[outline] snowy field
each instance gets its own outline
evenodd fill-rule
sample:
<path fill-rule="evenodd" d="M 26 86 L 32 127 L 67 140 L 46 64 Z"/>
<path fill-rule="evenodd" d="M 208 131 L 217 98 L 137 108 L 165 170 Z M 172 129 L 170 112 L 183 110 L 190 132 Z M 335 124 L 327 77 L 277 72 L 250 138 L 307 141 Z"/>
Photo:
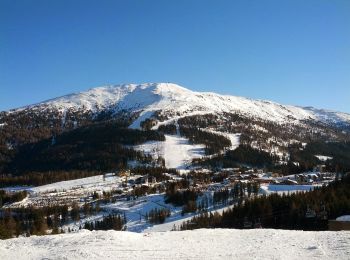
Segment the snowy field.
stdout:
<path fill-rule="evenodd" d="M 189 221 L 195 216 L 193 215 L 200 215 L 198 214 L 187 214 L 183 216 L 180 215 L 182 214 L 178 214 L 167 219 L 165 223 L 151 226 L 148 227 L 142 231 L 143 233 L 156 232 L 163 232 L 175 230 L 172 228 L 176 227 L 176 230 L 179 230 L 181 226 L 184 222 Z M 220 214 L 222 214 L 224 210 L 225 211 L 233 207 L 234 206 L 226 206 L 219 208 L 215 209 L 212 207 L 207 211 L 214 214 L 216 212 Z"/>
<path fill-rule="evenodd" d="M 77 233 L 25 238 L 18 238 L 0 241 L 0 256 L 2 260 L 41 259 L 171 259 L 299 259 L 350 259 L 350 232 L 314 232 L 261 229 L 250 230 L 206 229 L 192 231 L 141 233 L 110 231 L 97 231 L 93 232 L 82 230 Z"/>
<path fill-rule="evenodd" d="M 125 214 L 127 220 L 126 227 L 126 231 L 138 232 L 142 232 L 146 229 L 153 228 L 152 224 L 145 220 L 145 215 L 153 209 L 167 209 L 171 210 L 171 216 L 165 220 L 167 222 L 171 222 L 167 225 L 163 224 L 164 225 L 162 231 L 170 231 L 175 223 L 179 222 L 180 225 L 186 216 L 181 216 L 181 207 L 173 207 L 172 204 L 166 204 L 164 201 L 164 194 L 153 194 L 151 195 L 143 196 L 138 198 L 134 200 L 129 200 L 129 201 L 125 199 L 119 200 L 114 203 L 102 204 L 101 206 L 102 212 L 99 213 L 69 224 L 64 225 L 63 229 L 67 231 L 69 227 L 71 231 L 78 231 L 80 226 L 84 226 L 85 222 L 89 222 L 103 219 L 105 215 L 117 213 Z M 190 215 L 189 219 L 194 215 Z"/>
<path fill-rule="evenodd" d="M 271 184 L 269 185 L 262 185 L 260 186 L 260 190 L 261 194 L 269 194 L 273 193 L 284 194 L 300 192 L 306 192 L 311 191 L 317 187 L 321 187 L 323 185 L 279 185 Z"/>
<path fill-rule="evenodd" d="M 34 187 L 8 187 L 7 190 L 26 190 L 30 193 L 24 200 L 11 204 L 12 207 L 23 207 L 31 205 L 42 206 L 54 203 L 64 204 L 68 201 L 71 202 L 75 201 L 79 202 L 80 198 L 85 198 L 91 196 L 94 191 L 100 194 L 104 191 L 122 190 L 122 184 L 123 178 L 116 176 L 112 173 L 106 173 L 108 174 L 66 181 L 63 181 L 45 185 Z M 138 177 L 138 175 L 129 177 L 129 179 L 134 179 Z"/>
<path fill-rule="evenodd" d="M 76 222 L 72 222 L 63 226 L 63 230 L 67 233 L 68 228 L 73 232 L 79 231 L 79 227 L 83 227 L 86 222 L 101 220 L 108 214 L 118 213 L 125 214 L 127 221 L 125 227 L 127 231 L 136 232 L 158 232 L 171 231 L 175 226 L 178 230 L 182 223 L 191 219 L 196 215 L 201 213 L 188 213 L 184 215 L 181 214 L 182 210 L 182 206 L 176 207 L 171 204 L 165 203 L 165 194 L 152 194 L 150 195 L 143 196 L 133 200 L 129 200 L 123 199 L 119 200 L 114 203 L 102 204 L 100 206 L 102 211 L 95 215 L 93 215 L 83 218 Z M 161 224 L 151 224 L 145 220 L 145 215 L 153 209 L 169 209 L 171 212 L 171 216 L 166 218 L 165 222 Z M 217 212 L 220 214 L 225 210 L 232 207 L 224 205 L 217 206 L 209 205 L 207 210 L 212 213 Z M 197 202 L 200 202 L 202 197 L 206 196 L 210 197 L 212 196 L 211 192 L 204 192 L 204 194 L 198 198 Z"/>
<path fill-rule="evenodd" d="M 42 192 L 59 191 L 63 191 L 72 189 L 76 189 L 80 188 L 89 189 L 89 188 L 94 191 L 96 187 L 108 187 L 104 190 L 108 191 L 116 185 L 113 184 L 118 184 L 121 182 L 121 178 L 112 174 L 106 174 L 104 175 L 100 175 L 89 177 L 72 180 L 67 181 L 63 181 L 45 185 L 35 187 L 31 189 L 31 190 L 35 192 L 39 192 L 44 193 Z"/>
<path fill-rule="evenodd" d="M 125 214 L 127 222 L 125 227 L 127 231 L 140 232 L 169 231 L 173 229 L 174 225 L 178 228 L 183 222 L 192 218 L 196 214 L 192 213 L 181 215 L 182 207 L 175 207 L 171 204 L 165 203 L 165 196 L 163 192 L 162 194 L 151 194 L 139 197 L 131 200 L 127 200 L 126 196 L 117 199 L 115 202 L 106 204 L 102 203 L 100 205 L 102 211 L 94 215 L 90 215 L 83 218 L 76 222 L 71 222 L 66 224 L 62 227 L 64 231 L 78 231 L 80 227 L 84 227 L 85 223 L 93 221 L 102 220 L 106 215 L 118 213 Z M 82 205 L 81 199 L 89 196 L 94 192 L 99 192 L 121 189 L 122 178 L 110 174 L 102 175 L 73 180 L 54 183 L 36 187 L 30 189 L 30 195 L 21 201 L 11 204 L 12 207 L 17 207 L 33 205 L 47 205 L 51 203 L 63 204 L 68 200 L 71 202 L 75 201 Z M 145 216 L 153 209 L 169 209 L 172 215 L 166 219 L 165 223 L 158 225 L 153 225 L 146 221 Z M 208 211 L 216 211 L 220 212 L 228 207 L 223 205 L 214 207 L 213 205 L 208 205 Z M 212 191 L 205 191 L 198 199 L 198 203 L 204 197 L 212 198 Z M 134 179 L 138 176 L 130 176 L 129 179 Z"/>
<path fill-rule="evenodd" d="M 102 211 L 95 215 L 85 217 L 76 222 L 71 222 L 63 226 L 64 231 L 70 230 L 75 231 L 84 226 L 85 222 L 89 222 L 103 219 L 106 215 L 118 213 L 125 214 L 127 221 L 125 228 L 129 231 L 138 232 L 171 231 L 174 226 L 179 227 L 183 222 L 192 218 L 196 214 L 189 214 L 181 215 L 182 207 L 175 207 L 171 204 L 165 203 L 165 194 L 149 194 L 129 201 L 125 196 L 117 199 L 114 203 L 100 204 Z M 68 200 L 71 202 L 75 201 L 81 204 L 81 198 L 87 198 L 94 192 L 100 193 L 104 191 L 118 190 L 122 189 L 122 178 L 111 174 L 107 174 L 74 180 L 55 183 L 31 188 L 29 196 L 23 200 L 10 205 L 13 207 L 17 206 L 39 205 L 43 206 L 49 203 L 59 203 L 63 204 Z M 260 194 L 268 194 L 275 193 L 284 194 L 304 191 L 310 191 L 318 185 L 262 185 L 260 189 Z M 162 209 L 165 208 L 171 210 L 171 216 L 166 219 L 165 223 L 158 225 L 153 225 L 145 220 L 145 216 L 151 209 Z M 197 202 L 200 203 L 203 197 L 212 198 L 212 194 L 213 190 L 224 188 L 221 184 L 211 185 L 199 198 Z M 210 203 L 207 211 L 218 211 L 220 214 L 222 210 L 228 207 L 224 205 L 214 207 Z M 132 176 L 128 179 L 133 179 L 138 176 Z"/>

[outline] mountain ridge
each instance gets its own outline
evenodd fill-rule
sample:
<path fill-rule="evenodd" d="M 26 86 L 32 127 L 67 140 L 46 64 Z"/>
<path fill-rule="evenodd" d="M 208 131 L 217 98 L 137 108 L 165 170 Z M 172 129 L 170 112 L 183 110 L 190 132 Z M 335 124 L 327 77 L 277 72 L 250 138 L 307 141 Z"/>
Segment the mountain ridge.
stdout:
<path fill-rule="evenodd" d="M 243 97 L 217 94 L 213 92 L 197 92 L 172 83 L 144 83 L 142 84 L 128 84 L 101 86 L 77 93 L 73 93 L 41 102 L 8 111 L 11 113 L 28 109 L 35 110 L 55 109 L 63 112 L 68 109 L 91 111 L 94 113 L 109 110 L 115 113 L 122 110 L 126 110 L 132 112 L 139 112 L 143 119 L 150 117 L 157 111 L 174 111 L 178 114 L 189 115 L 204 113 L 223 113 L 221 112 L 237 113 L 244 116 L 282 123 L 287 122 L 299 122 L 305 120 L 315 120 L 323 123 L 350 124 L 350 114 L 347 113 L 311 107 L 304 107 L 289 105 L 285 105 L 275 102 L 267 100 L 254 99 Z"/>
<path fill-rule="evenodd" d="M 211 92 L 195 92 L 172 83 L 146 83 L 144 84 L 130 84 L 93 88 L 87 91 L 68 95 L 0 114 L 0 171 L 23 173 L 30 168 L 35 171 L 58 169 L 73 169 L 96 170 L 101 169 L 110 170 L 117 167 L 116 163 L 128 167 L 129 161 L 136 160 L 142 164 L 151 162 L 156 164 L 169 166 L 173 155 L 167 151 L 181 151 L 181 163 L 178 167 L 186 167 L 191 164 L 202 165 L 234 167 L 233 161 L 251 164 L 277 165 L 278 169 L 285 173 L 296 172 L 295 168 L 308 169 L 318 163 L 316 155 L 326 156 L 335 158 L 335 153 L 347 149 L 347 144 L 350 140 L 350 115 L 345 113 L 283 105 L 274 102 L 257 100 L 241 97 L 219 95 Z M 339 160 L 343 165 L 347 158 L 341 156 L 333 160 L 332 168 Z M 202 157 L 192 162 L 193 156 L 199 150 Z M 337 143 L 331 151 L 327 151 L 330 142 Z M 52 159 L 52 165 L 48 167 L 47 158 Z M 225 153 L 237 148 L 236 154 Z M 120 154 L 114 159 L 116 147 Z M 129 145 L 142 145 L 140 149 Z M 192 145 L 201 145 L 199 149 Z M 163 154 L 167 161 L 162 160 Z"/>

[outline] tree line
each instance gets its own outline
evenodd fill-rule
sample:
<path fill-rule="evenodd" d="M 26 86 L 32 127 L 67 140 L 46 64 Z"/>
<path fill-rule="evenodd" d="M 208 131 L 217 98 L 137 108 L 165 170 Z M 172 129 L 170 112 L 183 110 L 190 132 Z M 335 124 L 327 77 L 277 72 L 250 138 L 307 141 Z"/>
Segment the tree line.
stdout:
<path fill-rule="evenodd" d="M 31 144 L 26 144 L 19 147 L 10 162 L 3 167 L 3 172 L 9 172 L 20 175 L 30 172 L 67 171 L 77 170 L 98 171 L 109 171 L 128 167 L 128 160 L 137 160 L 144 163 L 151 162 L 152 158 L 130 148 L 125 145 L 133 145 L 143 143 L 150 140 L 163 141 L 165 136 L 155 131 L 143 131 L 125 128 L 119 126 L 112 123 L 103 123 L 91 125 L 65 132 L 60 135 Z"/>
<path fill-rule="evenodd" d="M 210 167 L 215 168 L 225 168 L 238 167 L 242 165 L 249 165 L 259 167 L 269 167 L 273 166 L 273 165 L 276 160 L 273 156 L 268 153 L 264 151 L 253 148 L 248 145 L 244 145 L 240 144 L 239 147 L 234 150 L 228 150 L 225 154 L 221 154 L 211 158 L 198 159 L 194 159 L 193 162 L 198 165 Z"/>
<path fill-rule="evenodd" d="M 26 191 L 12 192 L 7 192 L 3 190 L 0 190 L 0 209 L 3 205 L 8 204 L 9 204 L 23 200 L 27 195 L 27 193 Z"/>
<path fill-rule="evenodd" d="M 56 182 L 76 179 L 89 177 L 99 175 L 103 173 L 100 171 L 95 171 L 75 170 L 65 171 L 61 170 L 53 171 L 43 172 L 31 172 L 20 175 L 4 174 L 0 175 L 0 187 L 19 186 L 39 186 Z"/>
<path fill-rule="evenodd" d="M 115 230 L 119 231 L 122 230 L 126 222 L 125 215 L 123 216 L 119 214 L 109 214 L 109 215 L 105 217 L 104 216 L 102 220 L 93 221 L 89 222 L 85 222 L 84 227 L 84 229 L 91 230 L 89 231 L 96 230 Z"/>
<path fill-rule="evenodd" d="M 152 224 L 161 224 L 165 222 L 166 218 L 170 217 L 171 214 L 170 209 L 166 208 L 161 208 L 163 209 L 154 208 L 156 209 L 151 209 L 150 211 L 146 213 L 145 218 L 145 220 L 150 222 Z"/>
<path fill-rule="evenodd" d="M 229 147 L 232 145 L 230 140 L 224 136 L 205 131 L 198 128 L 180 126 L 180 133 L 183 137 L 184 136 L 190 140 L 190 142 L 197 144 L 204 144 L 205 146 L 205 151 L 208 155 L 222 152 L 225 148 Z"/>
<path fill-rule="evenodd" d="M 72 221 L 79 221 L 83 215 L 83 217 L 87 217 L 96 214 L 101 211 L 99 201 L 89 204 L 86 203 L 80 207 L 76 202 L 64 205 L 56 205 L 41 207 L 36 207 L 32 206 L 26 207 L 0 209 L 0 239 L 5 239 L 19 236 L 20 235 L 28 236 L 35 235 L 46 235 L 49 231 L 52 234 L 57 234 L 63 232 L 62 225 L 66 224 Z"/>

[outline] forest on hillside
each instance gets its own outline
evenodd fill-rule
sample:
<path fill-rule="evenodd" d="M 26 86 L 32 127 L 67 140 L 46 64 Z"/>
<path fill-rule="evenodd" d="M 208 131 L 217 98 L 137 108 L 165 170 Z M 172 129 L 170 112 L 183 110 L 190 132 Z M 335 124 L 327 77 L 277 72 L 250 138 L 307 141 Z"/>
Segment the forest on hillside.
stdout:
<path fill-rule="evenodd" d="M 312 171 L 314 167 L 320 164 L 325 164 L 325 170 L 332 172 L 350 172 L 350 142 L 313 142 L 306 145 L 302 150 L 300 145 L 289 145 L 288 150 L 290 157 L 286 164 L 278 164 L 279 157 L 257 148 L 252 148 L 251 146 L 242 144 L 234 150 L 229 150 L 224 154 L 220 154 L 211 158 L 197 159 L 192 160 L 194 164 L 205 167 L 218 168 L 225 168 L 246 166 L 263 168 L 267 171 L 276 172 L 286 175 L 295 174 L 307 171 Z M 323 162 L 314 155 L 322 155 L 332 157 L 325 162 Z"/>
<path fill-rule="evenodd" d="M 150 140 L 164 141 L 164 135 L 152 130 L 144 131 L 131 129 L 119 126 L 113 122 L 104 122 L 102 123 L 97 123 L 87 126 L 78 128 L 34 143 L 30 143 L 19 146 L 14 152 L 10 159 L 7 163 L 2 163 L 1 172 L 3 174 L 9 173 L 19 176 L 25 174 L 36 172 L 65 171 L 107 171 L 126 168 L 129 160 L 135 160 L 146 163 L 150 163 L 152 158 L 127 146 L 143 143 Z"/>
<path fill-rule="evenodd" d="M 272 194 L 267 196 L 255 197 L 244 201 L 240 201 L 232 208 L 225 211 L 221 214 L 214 214 L 205 212 L 193 218 L 185 223 L 181 226 L 181 230 L 204 228 L 257 228 L 261 227 L 266 228 L 291 229 L 302 230 L 328 230 L 328 219 L 334 219 L 342 215 L 350 215 L 350 174 L 326 186 L 314 190 L 310 192 L 304 192 L 289 194 Z"/>

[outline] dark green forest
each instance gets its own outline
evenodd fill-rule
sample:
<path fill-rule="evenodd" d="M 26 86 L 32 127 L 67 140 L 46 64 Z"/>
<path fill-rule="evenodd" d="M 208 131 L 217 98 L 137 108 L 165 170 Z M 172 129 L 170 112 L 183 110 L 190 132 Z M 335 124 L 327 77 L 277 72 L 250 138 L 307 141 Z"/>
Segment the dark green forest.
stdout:
<path fill-rule="evenodd" d="M 313 142 L 306 145 L 306 147 L 302 149 L 299 145 L 291 145 L 288 149 L 290 156 L 288 163 L 284 165 L 279 165 L 278 162 L 279 158 L 268 153 L 260 149 L 253 148 L 247 145 L 241 145 L 236 149 L 232 151 L 227 151 L 225 154 L 219 155 L 209 159 L 194 159 L 192 163 L 202 166 L 216 168 L 225 168 L 246 166 L 263 168 L 267 171 L 278 172 L 285 175 L 296 174 L 305 171 L 310 171 L 316 166 L 323 163 L 314 155 L 323 155 L 331 157 L 333 158 L 324 162 L 325 166 L 325 170 L 332 172 L 350 172 L 350 142 Z M 297 161 L 299 165 L 292 163 Z"/>
<path fill-rule="evenodd" d="M 2 166 L 2 174 L 11 173 L 18 176 L 34 172 L 71 171 L 107 171 L 126 168 L 129 160 L 137 160 L 141 162 L 151 162 L 151 158 L 126 146 L 138 144 L 151 140 L 164 141 L 164 135 L 154 131 L 143 131 L 126 128 L 113 123 L 98 123 L 69 131 L 56 136 L 33 143 L 25 144 L 18 147 L 9 162 Z"/>
<path fill-rule="evenodd" d="M 226 148 L 231 146 L 231 141 L 227 138 L 223 136 L 206 131 L 196 128 L 182 127 L 181 125 L 180 129 L 180 133 L 183 137 L 184 136 L 190 140 L 190 142 L 197 144 L 204 144 L 205 146 L 205 151 L 207 155 L 218 153 L 222 151 Z"/>
<path fill-rule="evenodd" d="M 261 150 L 255 149 L 247 145 L 241 145 L 234 150 L 228 150 L 225 154 L 219 155 L 210 159 L 195 159 L 193 162 L 196 164 L 203 166 L 208 166 L 216 168 L 224 168 L 237 167 L 241 165 L 246 165 L 258 167 L 268 167 L 273 165 L 274 159 L 270 154 Z"/>
<path fill-rule="evenodd" d="M 310 192 L 305 192 L 283 195 L 273 194 L 268 196 L 254 197 L 244 201 L 240 201 L 231 209 L 225 211 L 222 215 L 204 212 L 186 223 L 180 228 L 184 230 L 188 229 L 207 228 L 252 228 L 256 227 L 285 229 L 308 230 L 328 230 L 328 219 L 334 219 L 340 215 L 350 215 L 350 174 L 342 179 L 323 187 L 314 190 Z"/>

